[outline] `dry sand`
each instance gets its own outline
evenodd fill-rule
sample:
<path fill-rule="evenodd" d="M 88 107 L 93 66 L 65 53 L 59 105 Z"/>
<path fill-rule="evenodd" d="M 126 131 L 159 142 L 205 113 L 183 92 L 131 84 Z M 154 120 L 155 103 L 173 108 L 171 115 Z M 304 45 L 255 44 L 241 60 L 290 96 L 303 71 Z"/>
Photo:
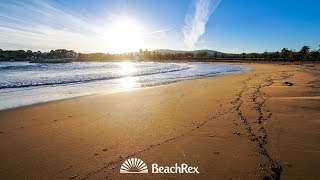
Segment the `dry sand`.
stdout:
<path fill-rule="evenodd" d="M 281 174 L 281 179 L 320 179 L 320 82 L 319 65 L 242 64 L 256 69 L 245 73 L 193 80 L 188 80 L 167 85 L 105 95 L 97 95 L 47 103 L 8 110 L 0 111 L 0 179 L 102 179 L 106 178 L 160 179 L 186 178 L 195 179 L 278 179 Z M 152 162 L 164 166 L 171 166 L 177 163 L 184 163 L 199 167 L 200 174 L 150 174 Z M 141 158 L 148 166 L 149 174 L 120 174 L 119 170 L 122 163 L 129 157 Z M 286 86 L 285 81 L 292 82 L 294 86 Z"/>

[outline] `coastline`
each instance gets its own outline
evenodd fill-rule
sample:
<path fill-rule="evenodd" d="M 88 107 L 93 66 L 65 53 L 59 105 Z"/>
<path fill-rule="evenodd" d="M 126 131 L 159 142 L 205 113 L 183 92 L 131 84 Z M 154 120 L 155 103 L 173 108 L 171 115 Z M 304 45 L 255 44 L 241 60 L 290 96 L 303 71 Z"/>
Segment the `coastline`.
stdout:
<path fill-rule="evenodd" d="M 0 89 L 0 100 L 3 102 L 0 105 L 0 111 L 3 110 L 44 103 L 52 101 L 62 100 L 93 95 L 109 94 L 147 87 L 164 85 L 179 81 L 230 74 L 245 72 L 251 69 L 241 66 L 231 66 L 226 64 L 214 63 L 168 63 L 171 65 L 166 67 L 167 63 L 160 63 L 156 68 L 162 68 L 166 72 L 153 72 L 144 68 L 144 66 L 154 66 L 155 62 L 143 63 L 136 63 L 117 62 L 116 64 L 104 63 L 97 64 L 93 63 L 75 63 L 72 65 L 53 65 L 51 64 L 43 66 L 33 65 L 33 69 L 29 67 L 28 63 L 4 64 L 2 73 L 4 76 Z M 39 70 L 43 76 L 41 81 L 37 76 L 32 76 L 25 78 L 23 73 L 38 73 Z M 10 74 L 17 71 L 22 73 L 16 75 L 16 80 L 11 79 Z M 68 69 L 75 74 L 59 72 L 60 68 Z M 88 68 L 89 73 L 76 73 L 84 67 Z M 100 70 L 91 73 L 91 68 L 97 66 Z M 130 76 L 123 75 L 124 71 L 133 72 Z M 107 70 L 104 66 L 114 66 Z M 25 70 L 26 71 L 19 71 L 19 67 Z M 49 72 L 53 75 L 46 76 Z M 53 71 L 49 71 L 45 69 L 53 69 Z M 104 74 L 100 71 L 107 71 Z M 184 70 L 183 72 L 179 73 L 180 70 Z M 153 70 L 154 67 L 148 68 Z M 176 69 L 171 69 L 175 66 Z M 10 80 L 6 81 L 7 77 Z"/>
<path fill-rule="evenodd" d="M 123 178 L 127 177 L 158 178 L 210 178 L 219 179 L 223 178 L 258 179 L 266 177 L 277 179 L 281 175 L 281 179 L 304 178 L 308 179 L 320 177 L 317 166 L 320 161 L 318 138 L 319 123 L 316 118 L 319 117 L 319 81 L 314 73 L 319 73 L 319 64 L 315 64 L 314 71 L 300 65 L 292 65 L 282 66 L 277 64 L 238 63 L 234 64 L 252 67 L 254 71 L 177 82 L 171 84 L 103 95 L 93 95 L 57 101 L 0 111 L 0 140 L 1 144 L 0 157 L 2 161 L 0 167 L 0 178 L 27 178 L 36 179 L 45 177 L 62 179 L 75 178 Z M 179 175 L 175 174 L 124 175 L 119 173 L 120 166 L 128 157 L 138 157 L 149 165 L 154 162 L 164 165 L 174 165 L 174 163 L 187 163 L 199 167 L 200 174 Z M 283 85 L 285 81 L 294 82 L 293 86 Z"/>

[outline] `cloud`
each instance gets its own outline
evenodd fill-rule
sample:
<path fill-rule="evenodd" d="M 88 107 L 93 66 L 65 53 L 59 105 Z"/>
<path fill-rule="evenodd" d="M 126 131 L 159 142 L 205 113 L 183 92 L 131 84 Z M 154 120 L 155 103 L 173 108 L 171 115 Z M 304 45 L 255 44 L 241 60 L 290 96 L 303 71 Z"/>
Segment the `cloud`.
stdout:
<path fill-rule="evenodd" d="M 145 34 L 151 35 L 149 34 L 156 34 L 165 32 L 173 30 L 170 28 L 165 28 L 167 29 L 162 29 L 151 32 Z"/>
<path fill-rule="evenodd" d="M 81 51 L 87 51 L 89 47 L 94 47 L 98 50 L 102 51 L 101 44 L 97 43 L 100 36 L 102 36 L 104 28 L 103 26 L 99 26 L 90 21 L 83 16 L 77 15 L 64 9 L 56 4 L 54 4 L 44 1 L 28 0 L 30 1 L 0 2 L 0 40 L 1 38 L 0 47 L 8 49 L 26 49 L 46 51 L 52 49 L 64 48 L 69 49 L 73 49 Z"/>
<path fill-rule="evenodd" d="M 218 6 L 220 4 L 221 0 L 211 0 L 213 1 L 207 0 L 196 0 L 195 3 L 194 9 L 191 10 L 193 11 L 188 12 L 185 18 L 185 24 L 183 28 L 184 42 L 186 45 L 188 49 L 193 49 L 197 46 L 196 45 L 199 40 L 204 34 L 206 30 L 206 25 L 210 17 L 210 16 L 215 10 Z"/>

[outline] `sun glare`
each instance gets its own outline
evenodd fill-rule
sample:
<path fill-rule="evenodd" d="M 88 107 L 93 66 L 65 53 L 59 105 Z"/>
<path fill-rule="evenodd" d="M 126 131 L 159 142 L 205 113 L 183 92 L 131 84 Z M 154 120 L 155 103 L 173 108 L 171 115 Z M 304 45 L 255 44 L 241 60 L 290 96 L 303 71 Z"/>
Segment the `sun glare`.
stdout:
<path fill-rule="evenodd" d="M 119 66 L 120 66 L 120 73 L 125 76 L 131 76 L 132 74 L 135 70 L 134 64 L 131 62 L 121 62 Z"/>
<path fill-rule="evenodd" d="M 129 90 L 134 88 L 139 87 L 139 83 L 135 81 L 135 77 L 134 79 L 133 74 L 135 70 L 135 68 L 134 63 L 130 62 L 121 62 L 119 65 L 119 71 L 124 77 L 120 79 L 120 87 L 124 89 L 122 90 Z"/>
<path fill-rule="evenodd" d="M 107 32 L 107 37 L 106 42 L 110 47 L 114 53 L 123 53 L 136 51 L 140 48 L 141 48 L 143 44 L 142 39 L 142 35 L 141 31 L 142 27 L 138 23 L 131 19 L 127 17 L 123 18 L 121 18 L 114 22 L 112 26 Z"/>

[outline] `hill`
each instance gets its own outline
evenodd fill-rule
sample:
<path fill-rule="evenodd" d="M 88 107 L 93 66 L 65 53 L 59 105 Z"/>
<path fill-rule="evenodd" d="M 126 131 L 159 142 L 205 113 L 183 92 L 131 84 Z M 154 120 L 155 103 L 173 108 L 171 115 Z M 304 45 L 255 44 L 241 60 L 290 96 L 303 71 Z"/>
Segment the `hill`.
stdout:
<path fill-rule="evenodd" d="M 189 51 L 179 50 L 163 49 L 157 49 L 159 50 L 154 50 L 155 52 L 166 53 L 177 53 L 190 52 L 194 53 L 203 52 L 207 52 L 209 54 L 225 54 L 225 53 L 213 50 L 201 49 L 203 50 L 197 50 Z"/>

